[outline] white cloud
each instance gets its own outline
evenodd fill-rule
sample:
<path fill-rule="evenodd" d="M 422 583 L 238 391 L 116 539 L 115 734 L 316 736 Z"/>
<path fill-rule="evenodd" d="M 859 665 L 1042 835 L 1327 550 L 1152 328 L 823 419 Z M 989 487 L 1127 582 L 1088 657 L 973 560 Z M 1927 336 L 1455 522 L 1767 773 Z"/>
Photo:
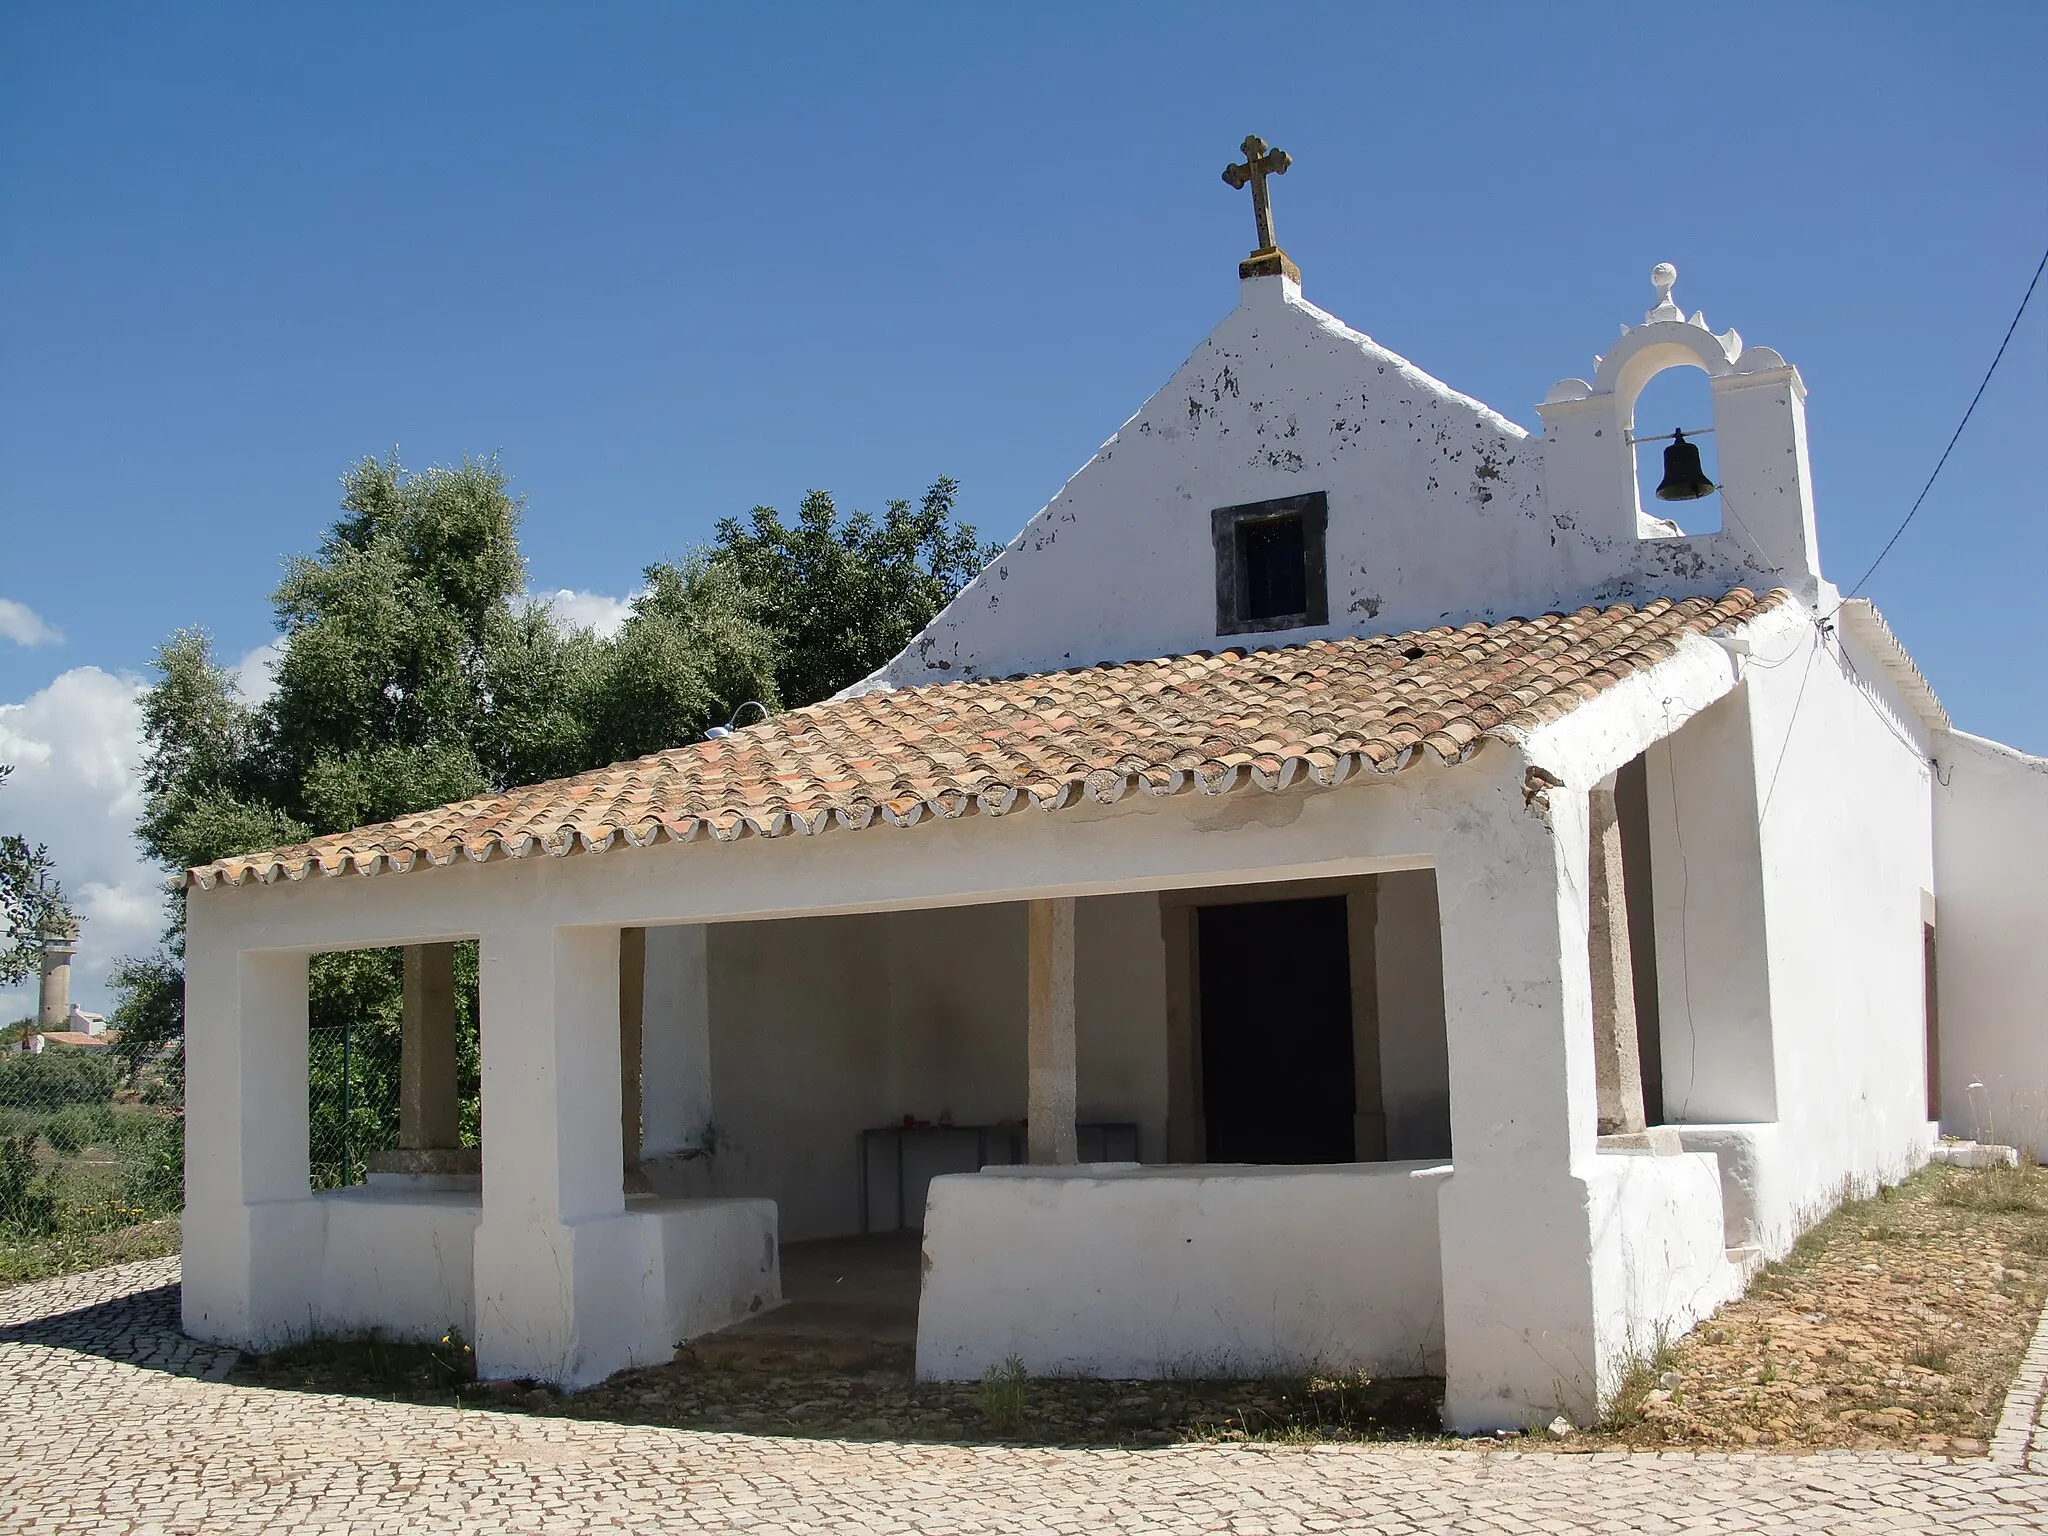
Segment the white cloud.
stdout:
<path fill-rule="evenodd" d="M 229 669 L 245 701 L 253 708 L 268 701 L 276 689 L 276 672 L 284 651 L 284 639 L 279 637 L 251 651 Z"/>
<path fill-rule="evenodd" d="M 0 638 L 28 647 L 62 642 L 64 636 L 27 605 L 10 599 L 0 598 Z"/>
<path fill-rule="evenodd" d="M 113 675 L 91 666 L 66 671 L 23 703 L 0 705 L 0 760 L 16 769 L 0 787 L 0 829 L 49 846 L 61 884 L 83 922 L 81 949 L 73 970 L 73 998 L 86 1010 L 105 1012 L 110 1003 L 106 975 L 118 958 L 153 948 L 164 920 L 163 872 L 143 859 L 133 839 L 134 825 L 142 807 L 140 694 L 144 685 L 135 675 Z M 0 1023 L 33 1012 L 36 993 L 33 985 L 0 992 Z"/>
<path fill-rule="evenodd" d="M 616 634 L 630 616 L 632 603 L 638 592 L 619 598 L 593 592 L 560 589 L 550 594 L 529 594 L 526 600 L 528 606 L 549 607 L 559 622 L 571 627 L 590 629 L 607 638 Z"/>

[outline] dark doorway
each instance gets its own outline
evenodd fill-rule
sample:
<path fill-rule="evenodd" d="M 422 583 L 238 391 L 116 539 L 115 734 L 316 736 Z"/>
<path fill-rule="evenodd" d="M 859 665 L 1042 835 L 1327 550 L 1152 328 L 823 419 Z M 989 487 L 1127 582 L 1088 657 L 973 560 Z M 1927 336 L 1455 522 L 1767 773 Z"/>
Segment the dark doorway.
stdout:
<path fill-rule="evenodd" d="M 1199 908 L 1198 939 L 1203 1092 L 1207 1159 L 1213 1162 L 1299 1164 L 1353 1161 L 1355 1095 L 1347 898 L 1337 897 Z"/>
<path fill-rule="evenodd" d="M 1923 922 L 1923 1013 L 1925 1054 L 1926 1115 L 1931 1122 L 1941 1119 L 1941 1085 L 1939 1051 L 1939 1032 L 1936 928 L 1934 924 Z"/>
<path fill-rule="evenodd" d="M 1650 817 L 1646 759 L 1640 754 L 1617 771 L 1615 781 L 1616 810 L 1620 828 L 1626 911 L 1630 945 L 1640 1075 L 1646 1124 L 1666 1124 L 1663 1088 L 1660 1007 L 1652 881 Z"/>

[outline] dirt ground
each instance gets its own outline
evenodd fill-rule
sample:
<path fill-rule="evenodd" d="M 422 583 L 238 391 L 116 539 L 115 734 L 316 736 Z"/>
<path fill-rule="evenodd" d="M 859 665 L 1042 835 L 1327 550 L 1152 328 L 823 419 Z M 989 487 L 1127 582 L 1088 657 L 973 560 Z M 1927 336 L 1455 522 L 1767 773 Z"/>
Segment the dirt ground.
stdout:
<path fill-rule="evenodd" d="M 1760 1273 L 1746 1294 L 1632 1377 L 1619 1398 L 1603 1439 L 1627 1446 L 1772 1446 L 1857 1449 L 1887 1447 L 1981 1454 L 2048 1296 L 2048 1172 L 2031 1167 L 1977 1172 L 1933 1167 L 1872 1199 L 1849 1203 L 1805 1236 L 1786 1260 Z"/>
<path fill-rule="evenodd" d="M 1932 1167 L 1897 1188 L 1845 1205 L 1701 1328 L 1631 1374 L 1605 1424 L 1589 1430 L 1512 1437 L 1516 1446 L 1572 1452 L 1629 1447 L 1894 1448 L 1981 1455 L 2048 1293 L 2048 1174 L 2035 1168 L 1974 1172 Z M 1446 1440 L 1439 1427 L 1440 1379 L 1104 1382 L 1007 1376 L 972 1385 L 915 1384 L 907 1343 L 747 1335 L 701 1339 L 670 1364 L 626 1373 L 573 1396 L 525 1383 L 475 1383 L 466 1344 L 455 1337 L 432 1349 L 373 1340 L 315 1342 L 244 1362 L 232 1379 L 248 1384 L 697 1429 L 837 1438 L 1092 1445 L 1215 1441 Z"/>

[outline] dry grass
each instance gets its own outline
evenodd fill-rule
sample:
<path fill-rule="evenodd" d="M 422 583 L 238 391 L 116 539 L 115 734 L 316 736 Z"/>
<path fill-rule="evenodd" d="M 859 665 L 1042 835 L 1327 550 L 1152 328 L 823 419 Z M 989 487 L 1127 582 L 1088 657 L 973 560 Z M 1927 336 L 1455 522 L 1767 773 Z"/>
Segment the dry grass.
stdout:
<path fill-rule="evenodd" d="M 1899 1187 L 1845 1205 L 1803 1237 L 1786 1260 L 1761 1272 L 1746 1295 L 1629 1377 L 1601 1430 L 1575 1443 L 1636 1446 L 1775 1446 L 1788 1449 L 1892 1447 L 1974 1454 L 1983 1451 L 2048 1293 L 2048 1173 L 2029 1167 L 1978 1171 L 1931 1167 Z"/>

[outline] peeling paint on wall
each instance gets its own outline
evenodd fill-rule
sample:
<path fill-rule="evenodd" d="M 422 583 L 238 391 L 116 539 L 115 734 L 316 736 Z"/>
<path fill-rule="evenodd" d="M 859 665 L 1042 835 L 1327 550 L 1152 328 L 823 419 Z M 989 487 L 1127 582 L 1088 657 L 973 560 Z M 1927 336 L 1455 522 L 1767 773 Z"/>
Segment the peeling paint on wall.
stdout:
<path fill-rule="evenodd" d="M 1776 585 L 1778 574 L 1730 537 L 1626 538 L 1587 524 L 1573 495 L 1558 499 L 1546 483 L 1546 443 L 1303 300 L 1295 284 L 1278 277 L 1245 280 L 1238 307 L 903 654 L 858 686 L 863 689 L 1216 649 L 1242 640 L 1218 636 L 1210 509 L 1321 490 L 1328 494 L 1327 579 L 1332 623 L 1269 635 L 1272 644 L 1525 614 L 1656 592 L 1679 596 Z"/>

